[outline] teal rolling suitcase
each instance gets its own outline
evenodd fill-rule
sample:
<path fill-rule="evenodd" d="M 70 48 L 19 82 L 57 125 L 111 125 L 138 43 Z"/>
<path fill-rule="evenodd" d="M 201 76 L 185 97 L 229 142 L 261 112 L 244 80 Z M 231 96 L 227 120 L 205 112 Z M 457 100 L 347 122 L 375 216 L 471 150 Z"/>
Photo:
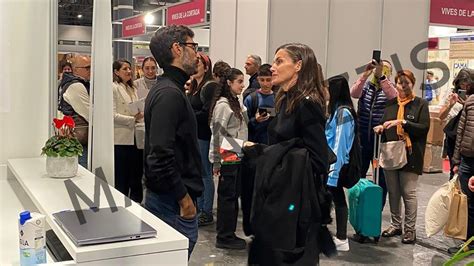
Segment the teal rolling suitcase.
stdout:
<path fill-rule="evenodd" d="M 381 234 L 382 212 L 382 188 L 377 183 L 379 173 L 378 160 L 378 156 L 380 153 L 379 142 L 380 144 L 380 135 L 374 143 L 374 153 L 373 170 L 374 182 L 368 180 L 362 177 L 360 180 L 355 186 L 348 190 L 349 206 L 349 220 L 356 232 L 354 236 L 354 240 L 360 243 L 363 243 L 371 237 L 373 237 L 375 243 L 378 243 Z"/>

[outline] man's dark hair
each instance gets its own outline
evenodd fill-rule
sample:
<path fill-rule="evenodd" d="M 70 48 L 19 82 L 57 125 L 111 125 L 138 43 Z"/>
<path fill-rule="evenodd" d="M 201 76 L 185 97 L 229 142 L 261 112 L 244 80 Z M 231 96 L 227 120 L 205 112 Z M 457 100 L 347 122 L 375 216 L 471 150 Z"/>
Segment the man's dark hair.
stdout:
<path fill-rule="evenodd" d="M 173 60 L 173 55 L 171 49 L 172 45 L 177 42 L 180 43 L 185 43 L 188 37 L 193 38 L 194 36 L 194 32 L 186 26 L 180 25 L 172 25 L 170 26 L 166 26 L 161 28 L 156 31 L 151 39 L 149 46 L 151 52 L 161 68 L 165 67 L 170 66 Z"/>
<path fill-rule="evenodd" d="M 271 67 L 271 65 L 269 64 L 264 64 L 260 66 L 257 73 L 258 73 L 258 76 L 272 76 Z"/>

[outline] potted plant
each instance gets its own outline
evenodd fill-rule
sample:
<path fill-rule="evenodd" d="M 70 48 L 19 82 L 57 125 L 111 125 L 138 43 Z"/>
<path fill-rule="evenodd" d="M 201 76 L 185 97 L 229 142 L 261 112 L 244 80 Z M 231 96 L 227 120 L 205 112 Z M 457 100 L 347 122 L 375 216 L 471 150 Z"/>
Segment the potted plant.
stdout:
<path fill-rule="evenodd" d="M 78 166 L 78 156 L 82 155 L 83 147 L 74 135 L 75 122 L 71 116 L 64 116 L 63 119 L 54 118 L 53 121 L 54 131 L 54 135 L 46 141 L 45 145 L 42 149 L 42 155 L 47 155 L 46 164 L 46 171 L 49 176 L 60 178 L 67 178 L 75 176 L 77 174 Z"/>

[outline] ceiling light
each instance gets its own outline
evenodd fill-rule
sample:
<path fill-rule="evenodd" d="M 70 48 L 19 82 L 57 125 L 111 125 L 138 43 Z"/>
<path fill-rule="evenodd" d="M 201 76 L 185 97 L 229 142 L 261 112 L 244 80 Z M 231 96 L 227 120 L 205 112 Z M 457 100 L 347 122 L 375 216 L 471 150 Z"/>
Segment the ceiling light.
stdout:
<path fill-rule="evenodd" d="M 145 15 L 144 20 L 145 24 L 149 25 L 152 24 L 153 24 L 155 18 L 154 17 L 152 14 L 149 13 Z"/>
<path fill-rule="evenodd" d="M 78 14 L 77 17 L 78 18 L 80 19 L 84 16 L 82 14 Z"/>

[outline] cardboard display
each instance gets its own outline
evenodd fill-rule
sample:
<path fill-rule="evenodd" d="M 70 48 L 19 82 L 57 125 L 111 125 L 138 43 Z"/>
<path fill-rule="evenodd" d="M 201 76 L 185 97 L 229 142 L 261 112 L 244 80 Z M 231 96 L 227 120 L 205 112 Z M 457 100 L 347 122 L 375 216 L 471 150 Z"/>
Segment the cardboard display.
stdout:
<path fill-rule="evenodd" d="M 442 148 L 442 146 L 427 144 L 425 150 L 423 168 L 423 172 L 428 173 L 441 173 L 443 169 Z"/>
<path fill-rule="evenodd" d="M 444 134 L 443 130 L 445 125 L 445 121 L 443 121 L 436 117 L 431 117 L 430 120 L 430 128 L 427 137 L 427 143 L 430 144 L 440 146 L 443 146 Z"/>

